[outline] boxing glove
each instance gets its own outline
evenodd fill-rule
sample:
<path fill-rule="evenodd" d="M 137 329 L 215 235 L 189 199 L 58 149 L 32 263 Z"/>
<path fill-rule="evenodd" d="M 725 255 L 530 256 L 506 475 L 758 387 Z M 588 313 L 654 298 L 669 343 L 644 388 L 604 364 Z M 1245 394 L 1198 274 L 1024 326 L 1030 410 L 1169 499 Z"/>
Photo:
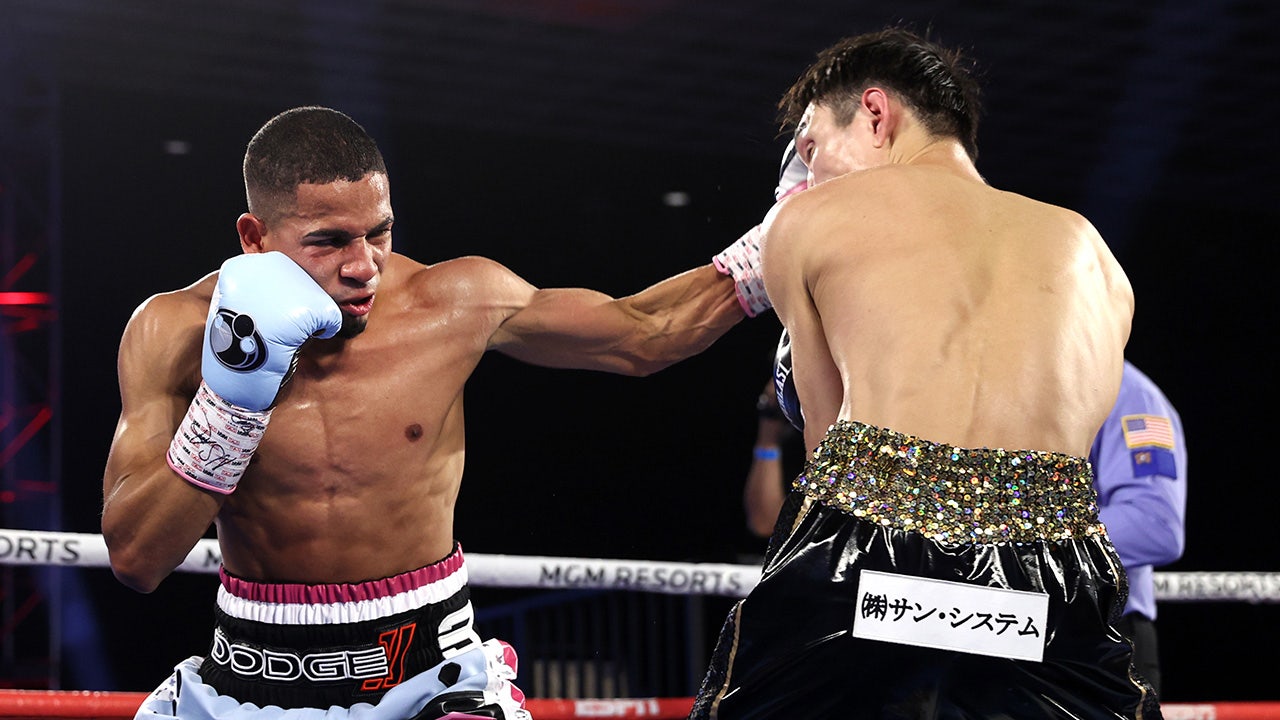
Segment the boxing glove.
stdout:
<path fill-rule="evenodd" d="M 341 328 L 342 314 L 336 303 L 293 260 L 278 252 L 239 255 L 223 263 L 212 297 L 205 327 L 201 365 L 203 380 L 171 444 L 166 461 L 176 473 L 198 486 L 227 495 L 234 490 L 265 430 L 276 395 L 293 370 L 298 349 L 311 337 L 330 338 Z"/>
<path fill-rule="evenodd" d="M 784 418 L 796 429 L 803 431 L 804 421 L 797 390 L 792 372 L 791 344 L 788 331 L 784 329 L 781 334 L 774 361 L 773 375 L 779 408 Z"/>
<path fill-rule="evenodd" d="M 296 352 L 307 339 L 332 337 L 341 327 L 342 317 L 339 307 L 303 269 L 281 252 L 239 255 L 223 263 L 213 295 L 207 322 L 202 358 L 202 378 L 212 391 L 230 403 L 248 410 L 261 411 L 271 406 L 280 387 L 291 371 Z"/>
<path fill-rule="evenodd" d="M 791 139 L 784 151 L 780 166 L 778 182 L 774 192 L 775 201 L 781 201 L 783 198 L 809 188 L 809 178 L 808 169 L 799 156 L 795 146 L 795 140 Z"/>
<path fill-rule="evenodd" d="M 735 242 L 713 258 L 713 263 L 721 273 L 732 277 L 735 282 L 735 291 L 741 307 L 749 317 L 753 317 L 773 307 L 765 290 L 760 267 L 760 242 L 762 231 L 759 225 L 749 230 Z M 785 197 L 807 189 L 809 185 L 808 169 L 800 159 L 793 139 L 788 144 L 783 153 L 779 171 L 779 180 L 774 192 L 775 201 L 780 201 Z"/>

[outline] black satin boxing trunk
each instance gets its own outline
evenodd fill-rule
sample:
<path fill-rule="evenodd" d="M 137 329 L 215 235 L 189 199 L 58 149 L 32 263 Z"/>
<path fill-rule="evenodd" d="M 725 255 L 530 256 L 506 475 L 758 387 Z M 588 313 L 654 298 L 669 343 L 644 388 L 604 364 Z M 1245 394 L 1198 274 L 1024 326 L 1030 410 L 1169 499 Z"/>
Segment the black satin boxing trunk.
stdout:
<path fill-rule="evenodd" d="M 1121 564 L 1098 518 L 1091 471 L 1085 459 L 1044 452 L 957 448 L 857 423 L 841 422 L 833 426 L 792 485 L 767 552 L 761 582 L 729 613 L 690 716 L 691 720 L 893 718 L 928 719 L 1161 718 L 1153 691 L 1131 668 L 1132 647 L 1116 626 L 1128 592 Z M 1044 641 L 1039 662 L 853 636 L 856 615 L 869 611 L 857 601 L 864 571 L 943 581 L 1048 595 L 1044 627 L 994 624 L 988 616 L 981 632 L 1025 632 Z M 895 611 L 905 622 L 953 607 L 926 608 L 927 602 Z"/>

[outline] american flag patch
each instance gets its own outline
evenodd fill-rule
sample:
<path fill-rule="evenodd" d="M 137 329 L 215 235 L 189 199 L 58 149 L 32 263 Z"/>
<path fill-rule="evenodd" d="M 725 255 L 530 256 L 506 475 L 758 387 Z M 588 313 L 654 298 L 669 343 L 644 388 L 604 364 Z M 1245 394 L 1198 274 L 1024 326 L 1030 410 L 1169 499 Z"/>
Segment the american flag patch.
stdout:
<path fill-rule="evenodd" d="M 1167 417 L 1152 415 L 1128 415 L 1121 418 L 1126 445 L 1129 448 L 1156 446 L 1173 449 L 1175 445 L 1173 429 L 1171 421 Z"/>

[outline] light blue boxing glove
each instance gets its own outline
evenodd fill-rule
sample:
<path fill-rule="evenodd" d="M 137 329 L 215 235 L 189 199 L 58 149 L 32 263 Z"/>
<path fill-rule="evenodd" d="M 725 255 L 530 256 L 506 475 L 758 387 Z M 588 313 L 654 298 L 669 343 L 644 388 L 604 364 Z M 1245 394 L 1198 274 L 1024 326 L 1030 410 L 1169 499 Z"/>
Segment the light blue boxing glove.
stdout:
<path fill-rule="evenodd" d="M 341 328 L 342 316 L 339 307 L 315 281 L 291 259 L 279 252 L 239 255 L 224 262 L 213 294 L 207 322 L 202 358 L 202 378 L 212 391 L 231 404 L 253 411 L 264 411 L 272 405 L 280 387 L 290 374 L 297 350 L 307 339 L 332 337 Z"/>
<path fill-rule="evenodd" d="M 765 290 L 761 268 L 760 249 L 762 229 L 759 224 L 746 232 L 736 241 L 714 257 L 713 262 L 718 271 L 733 278 L 735 282 L 735 291 L 741 307 L 749 317 L 754 317 L 773 307 Z M 803 191 L 809 187 L 808 169 L 798 156 L 793 138 L 785 148 L 780 165 L 778 182 L 774 191 L 775 202 L 780 202 L 787 196 Z"/>
<path fill-rule="evenodd" d="M 239 255 L 224 262 L 214 290 L 207 319 L 202 352 L 202 383 L 171 444 L 167 458 L 170 468 L 195 485 L 226 495 L 234 490 L 266 428 L 277 393 L 292 371 L 298 350 L 309 338 L 330 338 L 340 330 L 343 318 L 339 307 L 304 270 L 281 252 Z"/>

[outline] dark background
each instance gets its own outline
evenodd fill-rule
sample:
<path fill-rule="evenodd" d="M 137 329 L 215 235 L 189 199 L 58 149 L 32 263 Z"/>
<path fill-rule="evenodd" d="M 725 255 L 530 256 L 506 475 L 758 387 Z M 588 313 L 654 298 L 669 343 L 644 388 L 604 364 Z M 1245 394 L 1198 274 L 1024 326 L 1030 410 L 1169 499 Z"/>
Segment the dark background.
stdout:
<path fill-rule="evenodd" d="M 102 467 L 119 408 L 114 365 L 117 341 L 130 312 L 147 296 L 191 283 L 239 250 L 233 225 L 244 204 L 239 165 L 246 141 L 267 118 L 293 105 L 326 104 L 349 113 L 379 139 L 390 165 L 398 250 L 427 263 L 469 253 L 493 257 L 539 286 L 582 285 L 621 295 L 707 260 L 769 209 L 781 146 L 772 117 L 775 100 L 817 51 L 842 36 L 904 21 L 968 52 L 978 63 L 987 92 L 979 168 L 993 185 L 1082 211 L 1098 226 L 1129 273 L 1138 301 L 1129 357 L 1162 385 L 1183 416 L 1191 458 L 1186 555 L 1171 570 L 1277 571 L 1275 482 L 1274 281 L 1277 229 L 1277 5 L 1269 2 L 898 2 L 520 0 L 339 2 L 0 0 L 0 49 L 10 71 L 47 81 L 57 89 L 53 119 L 60 156 L 64 434 L 63 530 L 98 533 Z M 771 315 L 742 323 L 705 354 L 644 380 L 534 368 L 494 355 L 483 361 L 467 390 L 469 453 L 457 518 L 457 534 L 469 552 L 731 562 L 754 547 L 744 535 L 740 493 L 755 429 L 754 406 L 780 327 Z M 1270 605 L 1164 604 L 1160 620 L 1167 700 L 1271 699 L 1280 614 Z M 109 658 L 112 689 L 150 690 L 181 658 L 207 649 L 214 578 L 175 575 L 149 597 L 126 591 L 104 570 L 86 570 L 89 605 Z M 665 194 L 687 192 L 688 205 L 669 207 Z M 69 672 L 66 688 L 96 683 Z M 165 151 L 175 139 L 187 144 L 183 155 Z"/>

